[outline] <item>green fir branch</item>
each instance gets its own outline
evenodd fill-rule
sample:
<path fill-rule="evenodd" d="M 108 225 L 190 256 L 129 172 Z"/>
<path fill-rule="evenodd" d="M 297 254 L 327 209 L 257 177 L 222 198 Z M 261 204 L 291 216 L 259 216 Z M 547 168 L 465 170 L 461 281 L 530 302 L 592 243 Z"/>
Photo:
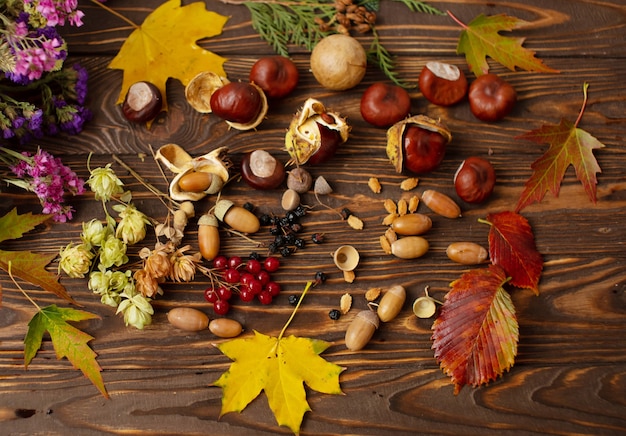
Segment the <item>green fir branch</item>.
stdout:
<path fill-rule="evenodd" d="M 411 85 L 400 79 L 395 69 L 395 59 L 384 46 L 380 41 L 378 33 L 373 25 L 372 32 L 374 37 L 367 54 L 369 62 L 378 66 L 381 71 L 385 74 L 385 76 L 395 84 L 404 88 L 410 88 L 415 87 L 415 85 Z"/>
<path fill-rule="evenodd" d="M 422 1 L 416 0 L 393 0 L 405 4 L 412 12 L 416 12 L 429 14 L 436 15 L 446 15 L 446 13 Z"/>
<path fill-rule="evenodd" d="M 321 3 L 317 2 L 314 4 L 298 2 L 265 3 L 255 2 L 245 2 L 244 5 L 251 11 L 252 25 L 262 38 L 270 44 L 278 54 L 285 56 L 289 55 L 288 44 L 305 47 L 310 52 L 318 41 L 331 32 L 323 32 L 315 22 L 316 17 L 329 20 L 335 13 L 333 3 Z"/>

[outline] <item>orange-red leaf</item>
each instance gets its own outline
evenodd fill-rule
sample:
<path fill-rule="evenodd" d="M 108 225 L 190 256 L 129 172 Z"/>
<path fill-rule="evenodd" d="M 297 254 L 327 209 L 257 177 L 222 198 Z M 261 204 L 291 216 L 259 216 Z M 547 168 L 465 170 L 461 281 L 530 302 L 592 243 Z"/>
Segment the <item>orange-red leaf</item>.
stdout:
<path fill-rule="evenodd" d="M 479 15 L 467 25 L 462 23 L 448 11 L 451 17 L 464 28 L 460 35 L 457 47 L 457 54 L 465 54 L 469 69 L 478 76 L 489 72 L 489 65 L 486 58 L 489 57 L 513 71 L 518 68 L 528 71 L 554 73 L 559 72 L 542 63 L 542 61 L 535 57 L 533 52 L 523 47 L 524 38 L 503 37 L 499 31 L 511 31 L 527 23 L 523 20 L 503 14 L 491 16 Z"/>
<path fill-rule="evenodd" d="M 525 207 L 535 202 L 540 202 L 548 190 L 557 198 L 561 183 L 568 167 L 573 164 L 578 179 L 582 184 L 590 200 L 594 203 L 596 202 L 596 190 L 597 180 L 596 176 L 601 170 L 593 154 L 593 150 L 605 147 L 597 139 L 567 120 L 562 119 L 559 125 L 544 125 L 538 129 L 525 133 L 517 138 L 538 142 L 550 144 L 549 150 L 531 165 L 533 173 L 527 182 L 516 207 L 516 211 L 520 211 Z"/>
<path fill-rule="evenodd" d="M 509 295 L 503 288 L 507 280 L 504 270 L 497 265 L 492 264 L 488 268 L 474 269 L 464 274 L 457 280 L 451 283 L 451 289 L 446 296 L 439 316 L 433 326 L 433 347 L 435 356 L 445 374 L 449 376 L 455 385 L 455 395 L 465 385 L 478 386 L 494 380 L 512 367 L 516 355 L 519 336 L 514 306 Z"/>
<path fill-rule="evenodd" d="M 55 305 L 51 305 L 43 308 L 33 316 L 28 325 L 29 329 L 24 340 L 25 347 L 24 354 L 25 365 L 27 368 L 41 346 L 43 334 L 47 331 L 49 334 L 58 359 L 65 357 L 70 361 L 75 368 L 80 369 L 85 376 L 96 386 L 103 396 L 108 397 L 101 374 L 101 368 L 96 361 L 97 354 L 87 344 L 94 338 L 66 322 L 69 321 L 79 321 L 100 318 L 96 315 L 85 311 L 68 308 L 60 308 Z"/>
<path fill-rule="evenodd" d="M 492 263 L 501 266 L 511 278 L 511 284 L 518 287 L 530 289 L 538 295 L 538 285 L 543 267 L 543 259 L 536 246 L 532 229 L 526 218 L 517 213 L 508 211 L 498 213 L 488 214 L 486 220 L 492 226 L 488 235 L 489 247 L 489 253 Z"/>

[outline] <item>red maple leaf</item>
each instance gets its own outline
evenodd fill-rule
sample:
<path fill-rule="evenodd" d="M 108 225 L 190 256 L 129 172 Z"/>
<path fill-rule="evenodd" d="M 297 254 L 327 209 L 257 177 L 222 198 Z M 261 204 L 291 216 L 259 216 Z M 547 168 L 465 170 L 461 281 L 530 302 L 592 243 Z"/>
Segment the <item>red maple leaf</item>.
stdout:
<path fill-rule="evenodd" d="M 531 131 L 519 136 L 518 139 L 525 139 L 539 143 L 547 143 L 551 145 L 545 153 L 531 165 L 533 173 L 527 182 L 514 211 L 519 212 L 525 207 L 535 202 L 540 202 L 547 191 L 551 191 L 554 196 L 558 197 L 560 186 L 566 171 L 570 164 L 574 166 L 577 178 L 581 182 L 591 201 L 596 204 L 596 190 L 597 180 L 596 176 L 601 170 L 593 154 L 593 150 L 605 147 L 602 143 L 578 126 L 585 108 L 587 99 L 587 83 L 584 87 L 584 102 L 576 122 L 572 123 L 564 119 L 557 125 L 544 125 L 538 129 Z"/>
<path fill-rule="evenodd" d="M 506 211 L 487 215 L 486 222 L 492 226 L 488 235 L 489 247 L 489 253 L 492 263 L 503 268 L 507 275 L 511 276 L 511 284 L 518 287 L 530 289 L 538 296 L 538 285 L 543 267 L 543 259 L 536 247 L 532 229 L 526 218 L 515 212 Z"/>

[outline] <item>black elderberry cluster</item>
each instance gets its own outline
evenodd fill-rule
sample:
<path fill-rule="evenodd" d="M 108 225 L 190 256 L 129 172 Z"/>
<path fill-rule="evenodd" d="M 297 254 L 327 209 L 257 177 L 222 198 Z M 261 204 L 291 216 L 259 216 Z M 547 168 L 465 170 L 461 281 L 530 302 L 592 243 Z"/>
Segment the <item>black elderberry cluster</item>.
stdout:
<path fill-rule="evenodd" d="M 304 226 L 300 223 L 300 219 L 306 215 L 306 208 L 300 205 L 293 210 L 286 212 L 283 217 L 269 215 L 265 214 L 260 217 L 260 223 L 264 226 L 270 226 L 269 230 L 270 234 L 274 236 L 274 240 L 268 245 L 268 250 L 270 254 L 279 253 L 284 257 L 289 256 L 298 249 L 304 248 L 306 244 L 304 239 L 300 236 Z"/>

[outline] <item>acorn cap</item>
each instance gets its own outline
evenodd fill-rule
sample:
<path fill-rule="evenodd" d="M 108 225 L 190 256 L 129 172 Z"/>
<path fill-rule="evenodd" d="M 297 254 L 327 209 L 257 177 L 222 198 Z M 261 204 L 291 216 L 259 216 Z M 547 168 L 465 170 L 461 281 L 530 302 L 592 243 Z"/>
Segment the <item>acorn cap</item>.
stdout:
<path fill-rule="evenodd" d="M 217 217 L 218 220 L 223 221 L 224 217 L 227 212 L 234 204 L 231 200 L 219 200 L 216 204 L 214 209 L 214 213 L 215 217 Z"/>
<path fill-rule="evenodd" d="M 353 246 L 347 245 L 343 245 L 338 248 L 333 254 L 333 258 L 334 262 L 339 269 L 343 271 L 350 271 L 354 270 L 357 266 L 359 262 L 360 258 L 358 251 Z"/>
<path fill-rule="evenodd" d="M 371 324 L 377 329 L 378 329 L 380 321 L 378 315 L 374 312 L 370 310 L 363 310 L 358 313 L 357 313 L 356 317 L 361 318 L 365 321 Z"/>
<path fill-rule="evenodd" d="M 218 221 L 214 214 L 210 213 L 209 213 L 202 215 L 198 220 L 198 224 L 199 226 L 206 225 L 216 227 L 220 226 L 219 225 Z"/>
<path fill-rule="evenodd" d="M 429 318 L 435 314 L 436 310 L 436 305 L 434 299 L 428 296 L 423 296 L 416 299 L 413 304 L 413 311 L 416 316 L 420 318 Z"/>

